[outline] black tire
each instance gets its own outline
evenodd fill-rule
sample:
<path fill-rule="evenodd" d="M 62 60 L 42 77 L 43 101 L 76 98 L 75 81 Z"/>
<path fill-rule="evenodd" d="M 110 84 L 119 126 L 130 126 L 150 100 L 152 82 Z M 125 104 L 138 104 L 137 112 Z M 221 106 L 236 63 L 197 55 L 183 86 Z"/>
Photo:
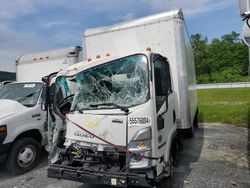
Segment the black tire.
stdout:
<path fill-rule="evenodd" d="M 178 137 L 177 135 L 174 139 L 173 144 L 171 150 L 172 165 L 174 167 L 178 167 L 178 158 L 179 146 L 178 141 Z M 173 168 L 172 169 L 173 171 Z"/>
<path fill-rule="evenodd" d="M 193 138 L 195 129 L 199 128 L 198 127 L 198 113 L 199 115 L 198 110 L 197 108 L 195 116 L 193 120 L 193 124 L 191 128 L 183 130 L 183 136 L 186 138 Z"/>
<path fill-rule="evenodd" d="M 192 124 L 191 128 L 187 129 L 184 129 L 183 132 L 183 136 L 186 138 L 193 138 L 194 134 L 194 127 Z"/>
<path fill-rule="evenodd" d="M 14 142 L 11 148 L 7 158 L 6 165 L 7 170 L 11 172 L 16 175 L 24 173 L 34 168 L 38 163 L 40 158 L 41 150 L 41 146 L 35 139 L 31 138 L 20 138 Z"/>
<path fill-rule="evenodd" d="M 176 164 L 178 163 L 177 159 L 178 145 L 177 141 L 177 137 L 175 137 L 172 144 L 170 151 L 169 161 L 170 165 L 169 163 L 170 166 L 168 174 L 164 175 L 164 179 L 161 179 L 163 180 L 158 183 L 154 185 L 157 187 L 171 187 L 171 180 L 173 173 L 174 170 L 173 169 L 175 165 L 174 163 L 176 162 Z"/>
<path fill-rule="evenodd" d="M 197 110 L 193 121 L 193 125 L 196 130 L 198 128 L 199 118 L 198 119 L 199 113 L 197 108 Z"/>

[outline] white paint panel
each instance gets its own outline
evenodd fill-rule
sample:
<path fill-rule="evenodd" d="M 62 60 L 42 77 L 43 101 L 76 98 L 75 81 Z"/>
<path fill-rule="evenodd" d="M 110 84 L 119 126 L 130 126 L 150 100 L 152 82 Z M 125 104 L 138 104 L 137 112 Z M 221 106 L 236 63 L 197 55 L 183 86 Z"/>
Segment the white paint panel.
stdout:
<path fill-rule="evenodd" d="M 70 65 L 64 58 L 60 58 L 60 59 L 48 61 L 43 61 L 36 63 L 31 64 L 27 64 L 19 65 L 17 68 L 17 79 L 19 82 L 22 81 L 41 81 L 41 78 L 48 75 L 49 74 L 55 72 L 60 71 L 66 68 Z"/>
<path fill-rule="evenodd" d="M 23 81 L 41 81 L 42 77 L 49 75 L 51 73 L 60 71 L 64 69 L 73 64 L 77 63 L 82 60 L 82 48 L 78 46 L 73 47 L 65 48 L 53 50 L 50 51 L 37 53 L 24 55 L 18 58 L 16 62 L 16 78 L 18 82 Z"/>
<path fill-rule="evenodd" d="M 43 129 L 44 122 L 46 114 L 45 112 L 41 110 L 40 104 L 38 104 L 33 107 L 26 107 L 19 103 L 15 101 L 6 99 L 0 99 L 1 106 L 0 107 L 0 125 L 7 125 L 7 128 L 8 134 L 5 140 L 4 139 L 4 143 L 10 143 L 15 140 L 16 137 L 20 134 L 28 130 L 35 129 L 40 130 L 40 132 L 44 132 Z M 31 117 L 36 114 L 40 114 L 40 116 L 38 117 Z"/>
<path fill-rule="evenodd" d="M 81 127 L 87 130 L 101 138 L 110 142 L 116 145 L 122 146 L 126 146 L 126 116 L 113 115 L 101 115 L 85 114 L 81 114 L 81 115 L 77 113 L 78 114 L 68 114 L 67 117 L 72 121 L 67 121 L 67 129 L 66 136 L 64 136 L 68 139 L 80 141 L 95 144 L 108 144 L 104 142 L 76 126 L 76 125 L 71 122 L 73 122 L 77 124 Z"/>

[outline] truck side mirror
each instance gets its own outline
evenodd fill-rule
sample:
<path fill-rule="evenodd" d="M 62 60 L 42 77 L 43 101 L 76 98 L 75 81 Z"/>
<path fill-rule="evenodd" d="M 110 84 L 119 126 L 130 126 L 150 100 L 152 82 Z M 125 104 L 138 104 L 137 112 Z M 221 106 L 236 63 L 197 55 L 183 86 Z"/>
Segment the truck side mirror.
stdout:
<path fill-rule="evenodd" d="M 157 116 L 157 126 L 158 130 L 162 130 L 164 127 L 164 118 L 162 118 L 161 114 L 158 118 Z"/>

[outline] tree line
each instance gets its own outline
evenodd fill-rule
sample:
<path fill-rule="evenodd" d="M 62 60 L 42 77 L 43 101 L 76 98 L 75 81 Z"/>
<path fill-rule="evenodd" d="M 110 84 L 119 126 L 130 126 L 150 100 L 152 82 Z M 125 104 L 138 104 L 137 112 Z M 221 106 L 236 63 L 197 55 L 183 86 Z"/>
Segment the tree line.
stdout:
<path fill-rule="evenodd" d="M 249 63 L 248 56 L 248 48 L 243 42 L 240 38 L 240 34 L 234 32 L 229 33 L 231 34 L 225 34 L 219 39 L 214 39 L 210 42 L 208 42 L 208 38 L 201 35 L 202 34 L 197 34 L 191 35 L 191 41 L 194 51 L 194 56 L 196 69 L 196 73 L 197 83 L 216 83 L 237 82 L 248 81 L 248 67 Z"/>
<path fill-rule="evenodd" d="M 8 72 L 0 71 L 0 82 L 5 81 L 15 81 L 16 79 L 16 73 Z"/>
<path fill-rule="evenodd" d="M 229 33 L 231 34 L 225 34 L 219 39 L 214 39 L 209 43 L 207 36 L 202 36 L 201 34 L 197 34 L 191 35 L 191 41 L 194 51 L 194 55 L 196 71 L 196 75 L 197 83 L 217 83 L 236 82 L 249 81 L 248 74 L 248 67 L 249 63 L 248 56 L 248 47 L 244 44 L 240 38 L 240 34 L 234 32 Z M 7 80 L 15 80 L 15 73 L 0 72 L 0 81 Z"/>

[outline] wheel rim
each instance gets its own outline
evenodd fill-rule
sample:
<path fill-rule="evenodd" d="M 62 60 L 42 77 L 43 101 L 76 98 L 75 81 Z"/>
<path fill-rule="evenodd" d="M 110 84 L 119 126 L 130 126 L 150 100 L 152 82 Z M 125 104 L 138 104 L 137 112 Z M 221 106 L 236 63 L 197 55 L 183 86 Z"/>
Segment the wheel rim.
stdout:
<path fill-rule="evenodd" d="M 27 145 L 20 149 L 20 152 L 19 150 L 17 161 L 19 166 L 22 167 L 26 167 L 30 166 L 33 162 L 36 156 L 36 152 L 35 147 L 31 145 Z"/>

